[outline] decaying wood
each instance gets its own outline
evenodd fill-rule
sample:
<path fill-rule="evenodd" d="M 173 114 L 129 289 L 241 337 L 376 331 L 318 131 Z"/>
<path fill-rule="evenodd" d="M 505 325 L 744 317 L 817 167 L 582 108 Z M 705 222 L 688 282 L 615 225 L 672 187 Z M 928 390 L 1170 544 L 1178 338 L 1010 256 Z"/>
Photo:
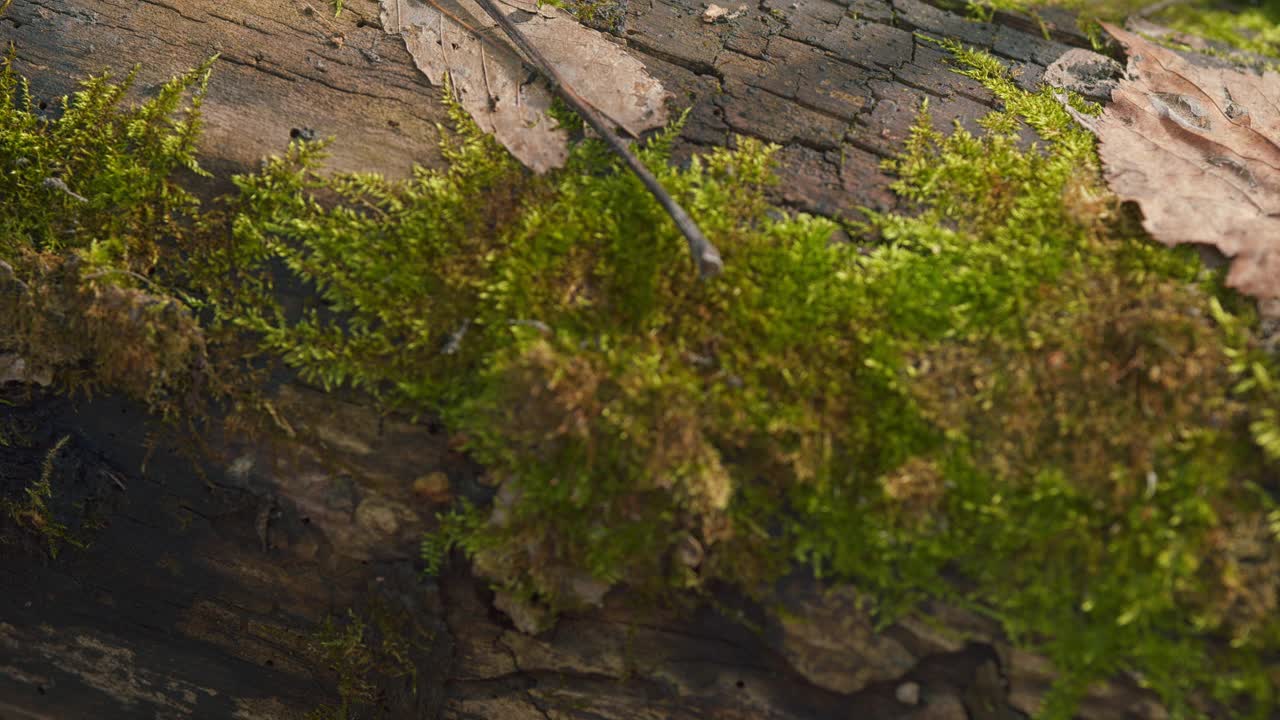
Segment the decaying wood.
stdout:
<path fill-rule="evenodd" d="M 210 436 L 220 452 L 196 461 L 179 453 L 137 405 L 106 398 L 78 404 L 9 385 L 0 419 L 23 430 L 23 441 L 0 446 L 0 483 L 38 475 L 48 446 L 66 437 L 52 476 L 58 512 L 87 546 L 83 551 L 65 548 L 50 562 L 36 539 L 0 547 L 0 718 L 132 720 L 136 718 L 294 720 L 325 705 L 339 706 L 338 676 L 313 647 L 324 618 L 383 614 L 406 644 L 412 673 L 376 673 L 377 706 L 357 704 L 350 716 L 371 719 L 542 720 L 549 717 L 620 720 L 767 717 L 785 720 L 845 717 L 852 707 L 865 720 L 906 718 L 890 684 L 857 681 L 900 671 L 955 708 L 974 685 L 978 667 L 995 662 L 992 651 L 916 640 L 932 656 L 918 666 L 898 639 L 871 640 L 867 629 L 835 644 L 775 628 L 762 636 L 708 609 L 695 612 L 628 605 L 625 592 L 614 595 L 598 612 L 565 617 L 551 634 L 536 639 L 517 632 L 491 612 L 492 593 L 456 569 L 435 582 L 424 581 L 403 552 L 414 544 L 395 537 L 431 508 L 369 487 L 408 468 L 441 467 L 459 492 L 475 492 L 474 469 L 448 451 L 446 437 L 426 426 L 391 421 L 379 431 L 377 412 L 299 387 L 280 396 L 280 410 L 315 447 L 332 453 L 325 464 L 262 439 L 246 445 Z M 847 692 L 814 685 L 787 664 L 793 658 L 820 663 L 818 678 Z M 891 664 L 860 653 L 893 645 Z M 351 474 L 334 470 L 334 458 L 349 463 Z M 842 687 L 842 672 L 858 683 Z"/>

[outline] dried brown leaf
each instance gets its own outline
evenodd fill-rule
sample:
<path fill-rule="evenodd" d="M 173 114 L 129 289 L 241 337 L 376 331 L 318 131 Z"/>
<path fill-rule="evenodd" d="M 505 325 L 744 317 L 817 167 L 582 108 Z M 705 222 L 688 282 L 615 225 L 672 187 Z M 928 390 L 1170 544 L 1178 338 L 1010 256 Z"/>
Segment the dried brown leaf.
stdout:
<path fill-rule="evenodd" d="M 457 97 L 482 130 L 493 134 L 518 160 L 539 173 L 562 165 L 567 157 L 567 135 L 547 113 L 554 97 L 545 80 L 534 76 L 498 30 L 494 21 L 472 0 L 432 0 L 447 12 L 417 0 L 381 0 L 381 21 L 387 33 L 401 35 L 417 66 L 433 84 L 442 84 L 448 74 Z M 636 58 L 601 32 L 585 27 L 562 9 L 519 0 L 502 0 L 525 36 L 559 70 L 566 82 L 587 102 L 632 137 L 667 123 L 666 91 Z"/>
<path fill-rule="evenodd" d="M 1145 229 L 1167 246 L 1189 243 L 1213 245 L 1232 260 L 1227 284 L 1262 300 L 1280 298 L 1280 75 L 1271 72 L 1261 75 L 1224 68 L 1201 67 L 1134 34 L 1109 25 L 1103 25 L 1126 49 L 1129 57 L 1127 71 L 1100 117 L 1076 116 L 1099 137 L 1099 154 L 1109 186 L 1123 199 L 1135 201 L 1142 207 Z"/>

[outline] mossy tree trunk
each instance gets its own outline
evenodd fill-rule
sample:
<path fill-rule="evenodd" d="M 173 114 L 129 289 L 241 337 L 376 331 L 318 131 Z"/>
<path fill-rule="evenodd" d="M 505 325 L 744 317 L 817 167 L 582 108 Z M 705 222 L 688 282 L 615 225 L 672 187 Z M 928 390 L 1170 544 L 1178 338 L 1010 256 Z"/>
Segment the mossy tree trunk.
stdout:
<path fill-rule="evenodd" d="M 718 613 L 643 610 L 614 595 L 599 612 L 564 618 L 551 634 L 535 639 L 516 632 L 491 609 L 486 591 L 464 573 L 423 585 L 413 571 L 414 540 L 433 508 L 408 490 L 416 478 L 444 471 L 457 491 L 481 493 L 474 469 L 432 427 L 387 423 L 358 406 L 298 388 L 292 396 L 303 438 L 281 446 L 232 438 L 212 439 L 218 461 L 177 456 L 137 407 L 108 400 L 78 404 L 48 397 L 22 398 L 8 418 L 27 428 L 21 442 L 1 449 L 5 484 L 38 478 L 47 451 L 67 435 L 52 477 L 62 512 L 89 546 L 47 559 L 47 546 L 5 547 L 0 619 L 0 717 L 219 717 L 286 718 L 354 701 L 388 717 L 503 718 L 883 718 L 1015 718 L 994 646 L 957 645 L 902 628 L 884 642 L 844 625 L 834 639 L 768 621 L 746 605 L 738 625 Z M 670 89 L 677 108 L 691 107 L 680 153 L 731 143 L 738 134 L 782 144 L 779 199 L 792 207 L 837 216 L 896 204 L 879 161 L 898 150 L 926 97 L 939 127 L 975 122 L 996 103 L 984 86 L 950 72 L 930 38 L 951 38 L 993 50 L 1021 68 L 1020 81 L 1031 86 L 1068 44 L 1086 44 L 1069 17 L 1055 17 L 1051 41 L 1017 23 L 982 24 L 916 0 L 765 0 L 730 23 L 707 25 L 695 0 L 621 3 L 612 28 Z M 334 137 L 331 167 L 405 176 L 414 164 L 438 165 L 439 90 L 425 82 L 402 47 L 379 28 L 375 3 L 347 1 L 339 18 L 323 0 L 181 0 L 114 3 L 97 0 L 16 0 L 0 21 L 0 41 L 16 44 L 18 65 L 47 111 L 85 75 L 139 66 L 139 94 L 218 53 L 205 111 L 204 164 L 224 181 L 300 136 Z M 371 628 L 372 647 L 353 647 L 345 665 L 328 654 L 340 637 L 319 629 L 327 617 L 347 618 L 348 607 Z M 905 703 L 894 693 L 907 679 L 924 687 L 923 704 Z M 1035 695 L 1034 673 L 1014 682 L 1013 694 Z"/>

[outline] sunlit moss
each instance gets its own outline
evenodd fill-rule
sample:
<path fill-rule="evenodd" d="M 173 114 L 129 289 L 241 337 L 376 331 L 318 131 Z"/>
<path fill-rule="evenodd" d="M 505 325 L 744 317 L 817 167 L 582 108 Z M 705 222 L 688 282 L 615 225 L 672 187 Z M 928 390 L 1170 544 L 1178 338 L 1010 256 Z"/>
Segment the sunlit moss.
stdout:
<path fill-rule="evenodd" d="M 981 17 L 988 17 L 992 11 L 1023 13 L 1039 18 L 1038 10 L 1051 7 L 1065 8 L 1077 13 L 1081 27 L 1098 40 L 1102 37 L 1097 21 L 1119 22 L 1136 13 L 1142 13 L 1146 19 L 1175 30 L 1215 41 L 1235 50 L 1280 59 L 1280 4 L 1270 0 L 1232 2 L 1219 0 L 1195 0 L 1163 4 L 1146 0 L 978 0 L 969 6 Z"/>
<path fill-rule="evenodd" d="M 157 412 L 173 415 L 197 384 L 204 357 L 203 337 L 184 303 L 170 291 L 166 280 L 180 273 L 182 240 L 201 229 L 199 203 L 177 181 L 177 172 L 202 173 L 195 160 L 195 142 L 201 127 L 199 110 L 209 69 L 207 65 L 163 84 L 147 102 L 130 108 L 123 101 L 134 81 L 132 73 L 117 84 L 105 75 L 88 80 L 57 109 L 46 112 L 34 106 L 26 83 L 13 72 L 11 54 L 0 65 L 0 197 L 0 312 L 0 346 L 19 354 L 34 371 L 56 370 L 59 383 L 84 391 L 107 385 L 148 401 Z"/>
<path fill-rule="evenodd" d="M 1280 59 L 1280 2 L 1263 2 L 1255 5 L 1225 6 L 1200 6 L 1196 4 L 1175 4 L 1160 16 L 1160 21 L 1175 29 L 1222 43 L 1232 48 L 1273 58 Z"/>

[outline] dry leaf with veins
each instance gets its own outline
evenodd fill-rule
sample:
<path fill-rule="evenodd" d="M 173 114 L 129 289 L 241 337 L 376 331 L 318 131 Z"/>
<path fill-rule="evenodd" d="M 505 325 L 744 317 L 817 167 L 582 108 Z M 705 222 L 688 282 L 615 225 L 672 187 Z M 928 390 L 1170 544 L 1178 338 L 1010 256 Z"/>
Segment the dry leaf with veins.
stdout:
<path fill-rule="evenodd" d="M 1264 301 L 1280 299 L 1280 76 L 1272 72 L 1260 75 L 1228 69 L 1199 67 L 1168 50 L 1118 28 L 1103 25 L 1125 48 L 1129 57 L 1126 75 L 1112 93 L 1112 99 L 1098 118 L 1076 114 L 1078 120 L 1097 135 L 1106 180 L 1117 196 L 1140 204 L 1146 230 L 1165 245 L 1193 243 L 1215 246 L 1232 261 L 1227 284 Z"/>
<path fill-rule="evenodd" d="M 460 102 L 481 129 L 494 135 L 519 161 L 539 173 L 562 165 L 567 157 L 567 135 L 547 113 L 553 98 L 549 85 L 526 67 L 493 21 L 473 0 L 431 0 L 447 12 L 417 0 L 381 0 L 381 20 L 386 33 L 402 36 L 415 63 L 433 84 L 442 85 L 447 74 Z M 583 26 L 564 10 L 523 0 L 498 0 L 531 43 L 560 71 L 568 86 L 622 130 L 634 137 L 668 122 L 665 89 L 623 47 L 600 32 Z"/>

